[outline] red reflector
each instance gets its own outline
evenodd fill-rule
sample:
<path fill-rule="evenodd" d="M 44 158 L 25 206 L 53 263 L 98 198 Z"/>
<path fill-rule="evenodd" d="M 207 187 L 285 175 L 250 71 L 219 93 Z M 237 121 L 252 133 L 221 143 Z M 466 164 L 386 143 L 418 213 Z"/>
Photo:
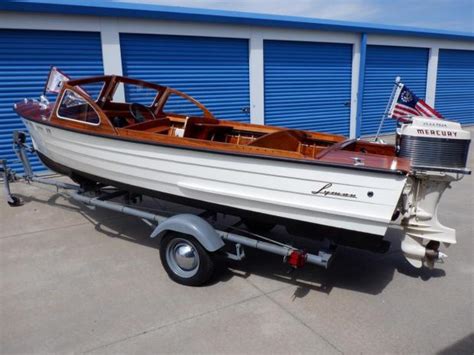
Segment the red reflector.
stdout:
<path fill-rule="evenodd" d="M 291 252 L 287 258 L 287 261 L 289 265 L 295 268 L 299 268 L 304 266 L 306 259 L 307 256 L 305 252 L 295 250 Z"/>

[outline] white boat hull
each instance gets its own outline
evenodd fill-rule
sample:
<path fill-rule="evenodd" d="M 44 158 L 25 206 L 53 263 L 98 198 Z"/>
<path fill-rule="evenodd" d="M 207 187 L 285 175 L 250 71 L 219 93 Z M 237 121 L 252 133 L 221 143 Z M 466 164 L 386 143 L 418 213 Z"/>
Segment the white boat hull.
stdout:
<path fill-rule="evenodd" d="M 379 235 L 385 234 L 406 181 L 406 176 L 373 171 L 309 164 L 279 160 L 200 151 L 118 140 L 73 132 L 24 120 L 29 129 L 36 149 L 42 154 L 56 163 L 78 171 L 124 184 L 214 204 L 300 221 Z"/>

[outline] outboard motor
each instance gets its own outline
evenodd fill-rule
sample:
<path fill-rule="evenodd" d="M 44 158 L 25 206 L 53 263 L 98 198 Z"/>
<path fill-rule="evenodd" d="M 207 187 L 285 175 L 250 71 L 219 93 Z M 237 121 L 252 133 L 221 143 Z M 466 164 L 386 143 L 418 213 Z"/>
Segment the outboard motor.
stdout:
<path fill-rule="evenodd" d="M 449 187 L 451 182 L 460 180 L 465 174 L 471 174 L 466 166 L 470 141 L 470 132 L 462 129 L 460 124 L 452 121 L 420 117 L 414 117 L 410 123 L 404 123 L 397 130 L 397 156 L 411 160 L 412 170 L 405 187 L 399 205 L 399 210 L 402 215 L 401 224 L 404 230 L 404 235 L 401 247 L 408 261 L 416 267 L 420 267 L 424 264 L 429 267 L 433 267 L 434 262 L 447 256 L 438 250 L 442 242 L 447 247 L 456 242 L 455 230 L 444 226 L 438 221 L 437 212 L 438 204 L 445 189 Z"/>

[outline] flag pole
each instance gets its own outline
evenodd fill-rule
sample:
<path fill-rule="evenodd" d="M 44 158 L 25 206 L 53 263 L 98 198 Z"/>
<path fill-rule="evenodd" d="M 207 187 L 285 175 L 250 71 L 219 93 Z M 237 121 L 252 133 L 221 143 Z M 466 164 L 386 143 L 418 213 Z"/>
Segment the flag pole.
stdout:
<path fill-rule="evenodd" d="M 383 126 L 385 118 L 388 117 L 389 112 L 396 92 L 398 87 L 401 80 L 401 76 L 397 76 L 389 99 L 386 107 L 382 116 L 375 138 L 376 143 L 383 127 Z"/>

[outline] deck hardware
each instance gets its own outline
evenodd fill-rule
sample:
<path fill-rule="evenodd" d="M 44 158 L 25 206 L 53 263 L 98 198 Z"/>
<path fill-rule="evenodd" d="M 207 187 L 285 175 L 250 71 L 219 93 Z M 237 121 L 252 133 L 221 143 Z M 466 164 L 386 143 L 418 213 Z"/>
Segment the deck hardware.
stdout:
<path fill-rule="evenodd" d="M 353 161 L 353 164 L 356 166 L 363 166 L 364 164 L 363 159 L 359 157 L 352 157 Z"/>

